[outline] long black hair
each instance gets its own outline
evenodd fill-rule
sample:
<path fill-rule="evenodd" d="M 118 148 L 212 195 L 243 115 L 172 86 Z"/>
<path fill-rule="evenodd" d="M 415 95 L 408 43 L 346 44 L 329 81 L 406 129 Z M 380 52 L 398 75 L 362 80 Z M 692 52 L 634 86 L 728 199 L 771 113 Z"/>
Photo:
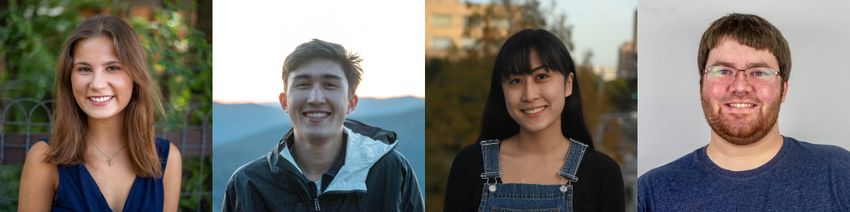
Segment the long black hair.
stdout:
<path fill-rule="evenodd" d="M 519 125 L 508 115 L 502 85 L 502 80 L 510 75 L 517 74 L 531 74 L 530 63 L 530 53 L 532 49 L 536 51 L 544 65 L 563 74 L 566 80 L 569 75 L 573 73 L 572 94 L 566 98 L 564 109 L 561 115 L 561 131 L 565 137 L 575 139 L 593 148 L 592 140 L 584 120 L 579 87 L 574 63 L 566 47 L 558 37 L 550 32 L 542 29 L 526 29 L 511 36 L 504 44 L 499 52 L 494 65 L 489 93 L 484 110 L 481 132 L 478 140 L 503 139 L 519 133 Z"/>

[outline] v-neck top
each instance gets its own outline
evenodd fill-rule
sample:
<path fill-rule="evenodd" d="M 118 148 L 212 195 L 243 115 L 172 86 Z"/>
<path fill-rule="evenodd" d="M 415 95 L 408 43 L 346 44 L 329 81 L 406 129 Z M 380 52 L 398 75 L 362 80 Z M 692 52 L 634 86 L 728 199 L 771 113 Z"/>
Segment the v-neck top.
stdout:
<path fill-rule="evenodd" d="M 76 165 L 58 165 L 59 181 L 52 207 L 52 211 L 112 211 L 97 184 L 84 164 Z M 136 176 L 123 207 L 123 211 L 162 211 L 164 199 L 163 183 L 162 178 L 154 178 L 150 177 L 146 178 Z M 163 172 L 166 166 L 170 146 L 170 142 L 166 140 L 157 138 L 155 142 L 157 152 L 161 162 Z"/>

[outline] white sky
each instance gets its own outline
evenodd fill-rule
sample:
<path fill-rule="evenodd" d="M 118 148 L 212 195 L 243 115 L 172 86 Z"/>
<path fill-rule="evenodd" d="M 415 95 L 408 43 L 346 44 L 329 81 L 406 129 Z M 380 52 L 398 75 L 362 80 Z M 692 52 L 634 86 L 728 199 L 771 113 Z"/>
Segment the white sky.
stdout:
<path fill-rule="evenodd" d="M 213 15 L 213 100 L 217 102 L 251 102 L 256 103 L 275 102 L 283 88 L 281 70 L 284 59 L 298 45 L 314 38 L 341 44 L 348 50 L 359 54 L 364 61 L 360 64 L 364 70 L 363 79 L 356 93 L 361 97 L 388 98 L 392 97 L 409 96 L 424 98 L 424 1 L 395 1 L 389 0 L 367 1 L 318 0 L 314 1 L 260 1 L 248 3 L 244 1 L 214 1 Z"/>

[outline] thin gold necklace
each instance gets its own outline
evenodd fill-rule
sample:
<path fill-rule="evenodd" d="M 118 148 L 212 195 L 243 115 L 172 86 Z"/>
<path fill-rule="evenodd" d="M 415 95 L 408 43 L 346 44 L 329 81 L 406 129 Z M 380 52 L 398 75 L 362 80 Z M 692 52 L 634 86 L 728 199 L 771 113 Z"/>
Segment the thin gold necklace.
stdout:
<path fill-rule="evenodd" d="M 103 151 L 102 151 L 96 143 L 92 142 L 92 143 L 97 151 L 106 158 L 107 163 L 109 167 L 111 167 L 111 163 L 114 156 L 115 156 L 126 148 L 127 144 L 126 144 L 120 149 L 114 153 L 110 155 L 108 155 Z"/>

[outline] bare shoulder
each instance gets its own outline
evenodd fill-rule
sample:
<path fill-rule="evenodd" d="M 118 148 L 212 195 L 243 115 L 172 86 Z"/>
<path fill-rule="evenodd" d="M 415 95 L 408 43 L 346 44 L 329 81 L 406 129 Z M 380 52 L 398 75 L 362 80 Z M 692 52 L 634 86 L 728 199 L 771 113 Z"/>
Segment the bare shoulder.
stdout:
<path fill-rule="evenodd" d="M 45 160 L 49 152 L 50 146 L 44 141 L 39 141 L 32 145 L 29 151 L 26 156 L 25 165 L 34 169 L 37 170 L 55 169 L 55 165 Z"/>
<path fill-rule="evenodd" d="M 171 170 L 175 167 L 179 172 L 181 165 L 182 167 L 182 156 L 180 151 L 178 147 L 174 144 L 169 142 L 169 150 L 166 167 L 166 171 Z"/>

